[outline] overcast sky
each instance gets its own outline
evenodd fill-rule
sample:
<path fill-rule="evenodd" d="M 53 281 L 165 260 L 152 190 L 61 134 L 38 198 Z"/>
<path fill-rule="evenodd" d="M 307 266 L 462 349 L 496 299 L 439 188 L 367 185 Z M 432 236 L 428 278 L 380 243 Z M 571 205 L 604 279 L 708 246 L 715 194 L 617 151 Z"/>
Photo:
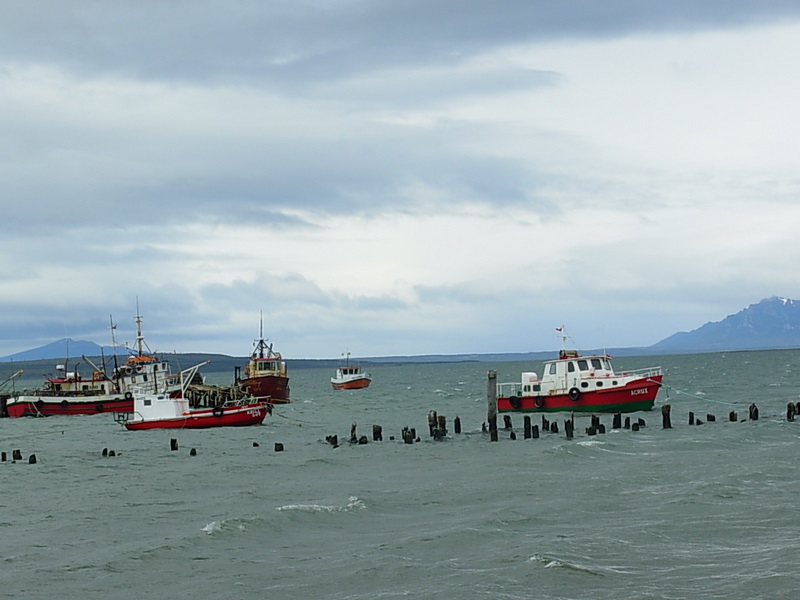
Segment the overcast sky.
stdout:
<path fill-rule="evenodd" d="M 644 346 L 724 317 L 771 295 L 800 298 L 800 82 L 800 1 L 641 0 L 479 1 L 265 0 L 0 0 L 0 195 L 0 357 L 67 337 L 110 344 L 109 318 L 117 324 L 117 341 L 134 341 L 137 297 L 147 343 L 156 351 L 250 353 L 263 311 L 264 335 L 288 358 L 335 358 L 347 349 L 356 356 L 537 351 L 558 348 L 555 327 L 565 325 L 578 347 Z"/>

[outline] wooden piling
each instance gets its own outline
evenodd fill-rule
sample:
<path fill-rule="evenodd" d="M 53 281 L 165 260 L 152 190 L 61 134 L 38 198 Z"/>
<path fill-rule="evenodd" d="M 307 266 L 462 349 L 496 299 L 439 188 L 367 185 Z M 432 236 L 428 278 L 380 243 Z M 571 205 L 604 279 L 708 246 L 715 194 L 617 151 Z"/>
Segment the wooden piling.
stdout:
<path fill-rule="evenodd" d="M 529 415 L 525 415 L 523 419 L 523 425 L 524 439 L 531 439 L 531 419 Z"/>
<path fill-rule="evenodd" d="M 171 437 L 170 441 L 170 445 L 171 451 L 177 451 L 178 449 L 178 443 L 177 439 Z"/>
<path fill-rule="evenodd" d="M 620 429 L 621 427 L 622 420 L 621 415 L 621 413 L 615 413 L 613 417 L 612 425 L 612 429 Z"/>
<path fill-rule="evenodd" d="M 729 420 L 730 422 L 734 422 L 738 421 L 738 416 L 736 411 L 731 411 L 729 414 Z"/>
<path fill-rule="evenodd" d="M 715 422 L 716 420 L 715 415 L 711 414 L 707 414 L 706 417 L 706 421 L 709 422 Z"/>
<path fill-rule="evenodd" d="M 569 420 L 565 420 L 564 424 L 565 434 L 567 439 L 573 439 L 574 435 L 574 423 L 570 418 Z"/>
<path fill-rule="evenodd" d="M 357 423 L 353 422 L 351 426 L 350 441 L 352 443 L 357 443 L 357 437 L 356 433 Z"/>
<path fill-rule="evenodd" d="M 503 415 L 504 423 L 504 427 L 507 431 L 513 428 L 511 417 L 512 416 L 505 414 L 507 415 Z"/>
<path fill-rule="evenodd" d="M 487 420 L 489 424 L 490 441 L 494 442 L 498 441 L 497 426 L 497 374 L 495 370 L 489 370 L 487 376 Z"/>
<path fill-rule="evenodd" d="M 412 431 L 406 426 L 402 431 L 402 437 L 405 444 L 414 444 L 414 436 Z"/>
<path fill-rule="evenodd" d="M 631 428 L 631 422 L 630 417 L 625 417 L 624 424 L 624 429 L 626 429 L 626 430 Z"/>
<path fill-rule="evenodd" d="M 191 448 L 190 452 L 190 456 L 196 456 L 197 454 L 197 452 L 195 448 Z"/>
<path fill-rule="evenodd" d="M 431 410 L 428 414 L 428 418 L 429 434 L 432 438 L 434 435 L 434 431 L 437 426 L 437 415 L 436 411 Z"/>
<path fill-rule="evenodd" d="M 694 413 L 690 411 L 689 414 L 689 419 L 688 424 L 690 425 L 694 425 L 695 423 L 695 415 Z"/>
<path fill-rule="evenodd" d="M 28 464 L 35 464 L 37 463 L 37 459 L 36 454 L 31 454 L 28 460 Z"/>
<path fill-rule="evenodd" d="M 751 403 L 749 407 L 749 416 L 750 420 L 758 420 L 759 418 L 759 411 L 755 403 Z"/>
<path fill-rule="evenodd" d="M 662 428 L 667 429 L 671 428 L 671 421 L 670 414 L 671 406 L 668 404 L 664 404 L 661 409 L 662 417 Z"/>
<path fill-rule="evenodd" d="M 277 442 L 276 442 L 274 446 L 274 451 L 276 452 L 280 452 L 284 451 L 284 447 L 283 443 Z"/>
<path fill-rule="evenodd" d="M 454 420 L 454 433 L 456 434 L 460 434 L 461 432 L 461 424 L 460 417 L 456 416 Z"/>
<path fill-rule="evenodd" d="M 794 419 L 797 413 L 796 412 L 796 408 L 794 403 L 790 402 L 787 404 L 787 408 L 786 415 L 787 421 L 794 421 Z"/>
<path fill-rule="evenodd" d="M 382 427 L 379 425 L 373 425 L 372 429 L 373 431 L 372 438 L 373 436 L 373 441 L 382 441 Z"/>
<path fill-rule="evenodd" d="M 22 456 L 21 451 L 20 449 L 14 449 L 12 452 L 12 460 L 16 461 L 17 460 L 22 460 Z"/>

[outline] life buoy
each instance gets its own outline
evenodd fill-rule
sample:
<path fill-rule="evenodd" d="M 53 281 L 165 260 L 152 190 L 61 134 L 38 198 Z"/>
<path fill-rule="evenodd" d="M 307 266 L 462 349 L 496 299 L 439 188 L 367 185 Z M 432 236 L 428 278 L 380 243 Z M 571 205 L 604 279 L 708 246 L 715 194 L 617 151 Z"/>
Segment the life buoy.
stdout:
<path fill-rule="evenodd" d="M 97 412 L 103 412 L 104 408 L 104 405 L 100 402 L 98 402 L 95 407 Z"/>
<path fill-rule="evenodd" d="M 40 399 L 35 402 L 35 405 L 37 409 L 37 410 L 41 410 L 44 406 L 44 401 Z"/>
<path fill-rule="evenodd" d="M 519 397 L 515 396 L 511 396 L 510 398 L 509 396 L 509 403 L 512 408 L 516 410 L 520 409 L 521 405 L 521 401 Z"/>
<path fill-rule="evenodd" d="M 223 415 L 224 409 L 220 406 L 215 406 L 212 412 L 215 417 L 220 417 Z"/>
<path fill-rule="evenodd" d="M 131 392 L 129 391 L 128 391 L 124 393 L 124 396 L 125 400 L 129 401 L 133 399 L 133 396 Z"/>
<path fill-rule="evenodd" d="M 544 407 L 545 401 L 544 403 L 544 398 L 541 396 L 536 396 L 534 399 L 534 407 L 538 409 L 540 409 Z"/>
<path fill-rule="evenodd" d="M 579 400 L 581 393 L 579 389 L 575 387 L 574 387 L 569 390 L 569 391 L 568 395 L 571 400 L 575 401 Z"/>
<path fill-rule="evenodd" d="M 69 406 L 69 402 L 66 400 L 62 400 L 61 405 L 62 408 L 65 409 Z"/>
<path fill-rule="evenodd" d="M 142 373 L 143 372 L 143 368 L 141 365 L 137 365 L 135 368 L 135 372 L 138 374 Z"/>
<path fill-rule="evenodd" d="M 125 375 L 131 375 L 132 373 L 133 372 L 131 367 L 130 366 L 126 366 L 128 367 L 125 367 L 124 372 Z"/>

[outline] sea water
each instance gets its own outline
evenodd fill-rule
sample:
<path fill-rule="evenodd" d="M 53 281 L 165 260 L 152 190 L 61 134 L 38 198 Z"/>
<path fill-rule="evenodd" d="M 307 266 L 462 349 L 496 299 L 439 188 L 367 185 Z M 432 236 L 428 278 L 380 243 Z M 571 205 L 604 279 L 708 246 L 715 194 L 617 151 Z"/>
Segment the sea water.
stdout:
<path fill-rule="evenodd" d="M 198 431 L 125 431 L 109 415 L 0 419 L 0 445 L 10 460 L 0 464 L 0 597 L 21 598 L 397 599 L 401 598 L 584 599 L 654 598 L 795 598 L 800 585 L 796 558 L 800 555 L 800 421 L 786 420 L 786 403 L 799 401 L 800 350 L 617 359 L 617 369 L 659 365 L 666 371 L 655 410 L 631 415 L 646 422 L 641 430 L 611 429 L 611 415 L 601 417 L 606 434 L 587 436 L 588 416 L 576 416 L 575 439 L 565 439 L 562 415 L 547 415 L 561 427 L 536 439 L 522 439 L 523 416 L 512 416 L 513 430 L 500 429 L 497 443 L 481 430 L 487 416 L 486 371 L 496 369 L 499 382 L 517 380 L 521 371 L 541 370 L 541 366 L 525 363 L 459 363 L 370 367 L 372 387 L 357 391 L 332 391 L 328 369 L 296 369 L 291 372 L 292 403 L 278 407 L 262 426 Z M 428 436 L 427 415 L 431 409 L 447 417 L 449 435 L 438 441 Z M 415 427 L 420 442 L 403 444 L 402 428 Z M 670 403 L 672 429 L 663 429 L 660 406 Z M 349 444 L 352 424 L 370 443 Z M 372 425 L 382 426 L 383 441 L 372 441 Z M 758 405 L 759 420 L 748 419 L 749 404 Z M 11 462 L 12 450 L 20 448 L 24 460 Z M 455 416 L 461 420 L 462 433 L 452 430 Z M 688 425 L 690 410 L 702 424 Z M 170 450 L 170 438 L 178 440 L 178 451 Z M 339 448 L 325 440 L 338 435 Z"/>

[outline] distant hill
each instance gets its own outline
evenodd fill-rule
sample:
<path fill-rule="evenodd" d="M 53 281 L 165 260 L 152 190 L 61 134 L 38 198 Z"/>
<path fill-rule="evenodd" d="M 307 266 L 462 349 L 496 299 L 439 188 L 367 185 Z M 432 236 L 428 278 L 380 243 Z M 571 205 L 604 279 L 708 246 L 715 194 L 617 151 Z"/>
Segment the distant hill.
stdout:
<path fill-rule="evenodd" d="M 33 361 L 47 359 L 64 361 L 66 359 L 80 358 L 83 355 L 97 357 L 102 355 L 111 356 L 113 353 L 113 348 L 109 346 L 102 347 L 94 342 L 84 341 L 77 341 L 70 338 L 63 338 L 63 339 L 35 348 L 0 358 L 0 362 L 18 361 Z"/>
<path fill-rule="evenodd" d="M 767 349 L 800 348 L 800 301 L 777 297 L 762 300 L 718 322 L 710 322 L 692 331 L 676 333 L 648 347 L 580 349 L 582 353 L 607 352 L 615 356 L 625 356 Z M 49 344 L 0 358 L 0 362 L 22 362 L 46 360 L 80 360 L 81 356 L 111 358 L 114 353 L 113 348 L 86 341 L 77 341 L 67 338 Z M 359 359 L 363 364 L 387 364 L 521 361 L 550 359 L 554 351 L 543 352 L 479 354 L 427 355 L 375 357 Z M 245 364 L 246 358 L 215 354 L 180 354 L 178 360 L 182 368 L 206 360 L 212 361 L 208 368 L 215 371 L 231 371 L 236 366 Z M 286 359 L 290 368 L 334 367 L 339 361 L 328 359 Z M 117 347 L 117 356 L 122 359 L 126 353 Z M 159 354 L 172 361 L 175 355 Z"/>
<path fill-rule="evenodd" d="M 786 298 L 772 297 L 763 300 L 717 322 L 709 322 L 697 329 L 687 332 L 679 332 L 651 346 L 646 350 L 665 354 L 676 353 L 795 348 L 800 347 L 800 302 Z"/>

